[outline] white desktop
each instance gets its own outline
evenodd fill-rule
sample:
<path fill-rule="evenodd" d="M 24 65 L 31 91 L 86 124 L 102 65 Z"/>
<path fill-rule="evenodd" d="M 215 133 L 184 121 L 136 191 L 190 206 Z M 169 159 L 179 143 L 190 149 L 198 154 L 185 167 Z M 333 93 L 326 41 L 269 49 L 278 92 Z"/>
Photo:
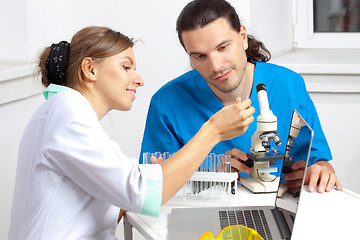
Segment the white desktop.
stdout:
<path fill-rule="evenodd" d="M 347 190 L 340 191 L 334 190 L 328 193 L 309 192 L 306 185 L 301 194 L 302 203 L 297 212 L 297 224 L 294 228 L 292 238 L 293 239 L 357 239 L 357 234 L 358 222 L 355 217 L 360 215 L 360 195 Z M 145 239 L 164 240 L 168 239 L 170 213 L 172 208 L 185 207 L 195 207 L 204 206 L 204 204 L 193 202 L 188 202 L 181 205 L 170 201 L 162 206 L 159 217 L 155 218 L 128 212 L 124 215 L 124 240 L 132 240 L 132 228 L 136 228 L 139 233 L 143 235 Z M 258 194 L 254 194 L 243 187 L 238 186 L 238 197 L 230 203 L 223 206 L 239 205 L 244 206 L 270 205 L 274 203 L 275 193 Z"/>

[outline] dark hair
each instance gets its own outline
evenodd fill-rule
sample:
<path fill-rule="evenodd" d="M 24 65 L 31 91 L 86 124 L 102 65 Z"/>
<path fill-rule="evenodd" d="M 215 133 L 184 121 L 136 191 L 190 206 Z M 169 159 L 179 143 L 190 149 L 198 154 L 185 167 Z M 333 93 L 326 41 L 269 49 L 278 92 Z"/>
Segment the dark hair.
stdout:
<path fill-rule="evenodd" d="M 91 26 L 78 31 L 73 37 L 70 44 L 68 61 L 65 79 L 63 85 L 75 89 L 81 89 L 86 90 L 88 89 L 84 82 L 81 68 L 81 64 L 84 58 L 89 57 L 94 60 L 98 60 L 115 55 L 134 45 L 133 39 L 129 39 L 127 36 L 106 27 Z M 51 48 L 47 47 L 42 53 L 39 58 L 39 67 L 38 72 L 41 76 L 43 84 L 46 88 L 49 84 L 45 74 L 45 64 L 50 52 Z"/>
<path fill-rule="evenodd" d="M 182 37 L 182 33 L 185 31 L 189 31 L 204 27 L 205 26 L 220 18 L 226 19 L 231 26 L 235 31 L 240 32 L 241 23 L 240 22 L 239 17 L 234 8 L 227 1 L 223 0 L 194 0 L 186 5 L 180 14 L 177 20 L 176 27 L 177 32 L 179 40 L 183 47 L 185 48 Z M 269 50 L 265 47 L 263 43 L 255 39 L 252 35 L 248 35 L 248 48 L 246 51 L 246 55 L 252 58 L 252 60 L 266 62 L 270 60 L 271 56 Z"/>

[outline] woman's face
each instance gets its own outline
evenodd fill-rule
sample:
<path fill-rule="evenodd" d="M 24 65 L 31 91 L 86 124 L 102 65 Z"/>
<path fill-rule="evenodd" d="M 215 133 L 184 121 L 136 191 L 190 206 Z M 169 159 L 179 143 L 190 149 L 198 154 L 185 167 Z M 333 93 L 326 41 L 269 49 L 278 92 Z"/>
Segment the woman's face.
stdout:
<path fill-rule="evenodd" d="M 102 103 L 107 108 L 107 111 L 114 109 L 122 111 L 127 111 L 131 109 L 132 103 L 135 99 L 136 88 L 145 84 L 137 73 L 135 72 L 136 66 L 134 54 L 131 48 L 124 50 L 124 51 L 95 63 L 95 70 L 96 78 L 95 85 L 96 93 Z"/>

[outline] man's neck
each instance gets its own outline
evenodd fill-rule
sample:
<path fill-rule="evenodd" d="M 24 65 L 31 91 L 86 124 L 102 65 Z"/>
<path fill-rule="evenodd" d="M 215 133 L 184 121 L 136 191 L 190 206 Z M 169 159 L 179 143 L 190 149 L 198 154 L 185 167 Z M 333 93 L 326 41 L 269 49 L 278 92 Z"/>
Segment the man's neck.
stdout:
<path fill-rule="evenodd" d="M 248 63 L 243 77 L 238 87 L 232 91 L 227 93 L 220 92 L 220 91 L 210 86 L 211 89 L 215 95 L 224 105 L 225 106 L 230 105 L 234 103 L 238 97 L 245 98 L 249 98 L 252 90 L 254 72 L 255 68 L 255 64 L 251 63 Z"/>

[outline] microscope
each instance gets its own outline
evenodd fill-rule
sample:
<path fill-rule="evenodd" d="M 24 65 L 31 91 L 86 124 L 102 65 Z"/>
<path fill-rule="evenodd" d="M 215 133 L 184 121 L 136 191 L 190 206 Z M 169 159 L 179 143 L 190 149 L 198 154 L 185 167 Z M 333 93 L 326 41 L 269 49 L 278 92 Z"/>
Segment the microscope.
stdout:
<path fill-rule="evenodd" d="M 268 99 L 265 84 L 260 84 L 256 86 L 260 109 L 260 114 L 257 118 L 257 129 L 251 139 L 251 147 L 249 153 L 247 154 L 248 158 L 244 163 L 251 168 L 251 172 L 248 176 L 240 178 L 240 183 L 253 192 L 256 193 L 277 192 L 280 179 L 281 178 L 276 176 L 280 173 L 277 167 L 270 167 L 276 164 L 276 160 L 283 160 L 285 156 L 278 152 L 275 147 L 271 148 L 271 141 L 273 141 L 277 147 L 281 145 L 280 138 L 276 132 L 277 128 L 277 118 L 269 108 Z"/>

